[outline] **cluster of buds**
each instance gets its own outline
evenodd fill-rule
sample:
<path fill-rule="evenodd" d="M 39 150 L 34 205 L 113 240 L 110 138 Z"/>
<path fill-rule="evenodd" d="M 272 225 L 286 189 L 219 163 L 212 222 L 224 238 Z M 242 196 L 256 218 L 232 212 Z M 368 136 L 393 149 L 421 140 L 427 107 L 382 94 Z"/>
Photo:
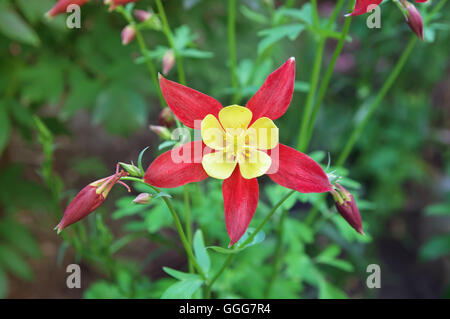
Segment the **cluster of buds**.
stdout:
<path fill-rule="evenodd" d="M 364 235 L 360 213 L 355 201 L 352 195 L 343 187 L 337 183 L 336 183 L 331 193 L 335 202 L 335 206 L 342 217 L 360 234 Z"/>
<path fill-rule="evenodd" d="M 85 217 L 97 209 L 104 201 L 115 184 L 120 184 L 126 187 L 129 192 L 131 191 L 127 185 L 120 181 L 121 178 L 128 175 L 128 173 L 122 170 L 119 171 L 119 163 L 118 165 L 115 174 L 105 178 L 101 179 L 89 184 L 80 191 L 70 203 L 65 210 L 62 220 L 60 222 L 55 228 L 59 234 L 62 230 Z"/>

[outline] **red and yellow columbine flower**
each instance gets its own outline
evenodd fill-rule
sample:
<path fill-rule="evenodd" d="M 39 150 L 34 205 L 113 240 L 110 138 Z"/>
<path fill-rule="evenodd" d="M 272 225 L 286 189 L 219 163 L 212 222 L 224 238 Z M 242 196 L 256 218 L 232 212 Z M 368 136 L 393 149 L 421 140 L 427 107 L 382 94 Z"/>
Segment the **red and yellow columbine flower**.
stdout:
<path fill-rule="evenodd" d="M 119 180 L 122 177 L 128 175 L 128 173 L 119 170 L 119 163 L 115 174 L 105 178 L 96 181 L 88 185 L 81 190 L 70 203 L 65 210 L 62 220 L 60 222 L 55 228 L 59 234 L 62 230 L 85 217 L 94 211 L 103 203 L 113 186 L 118 183 L 126 187 L 130 191 L 129 187 Z"/>
<path fill-rule="evenodd" d="M 247 102 L 246 107 L 235 105 L 224 107 L 215 99 L 190 88 L 168 80 L 161 76 L 159 78 L 162 93 L 168 105 L 185 126 L 201 130 L 202 140 L 187 143 L 157 157 L 149 167 L 144 177 L 146 182 L 157 187 L 172 188 L 203 180 L 209 177 L 223 180 L 222 189 L 223 193 L 226 227 L 231 240 L 230 245 L 236 243 L 245 232 L 257 208 L 259 193 L 257 177 L 267 174 L 271 179 L 282 186 L 304 193 L 318 193 L 327 192 L 333 189 L 326 174 L 318 164 L 308 156 L 278 142 L 278 129 L 273 121 L 280 117 L 286 112 L 293 95 L 295 76 L 295 58 L 290 59 L 268 76 L 263 85 L 255 95 Z M 185 160 L 179 161 L 180 153 Z"/>
<path fill-rule="evenodd" d="M 47 13 L 48 17 L 53 17 L 59 14 L 66 13 L 67 11 L 67 7 L 70 5 L 74 4 L 80 6 L 84 5 L 85 3 L 89 1 L 90 0 L 59 0 Z"/>
<path fill-rule="evenodd" d="M 374 6 L 378 6 L 383 0 L 356 0 L 355 8 L 354 9 L 352 13 L 348 14 L 348 16 L 355 16 L 364 14 L 370 11 L 371 10 L 373 10 Z M 423 3 L 427 1 L 428 0 L 415 0 L 415 2 L 419 3 Z"/>

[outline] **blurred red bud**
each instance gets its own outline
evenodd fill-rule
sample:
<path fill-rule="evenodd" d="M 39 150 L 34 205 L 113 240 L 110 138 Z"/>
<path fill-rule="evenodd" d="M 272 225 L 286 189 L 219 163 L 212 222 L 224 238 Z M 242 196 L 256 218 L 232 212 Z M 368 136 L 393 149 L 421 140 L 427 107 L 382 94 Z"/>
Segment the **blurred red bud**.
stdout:
<path fill-rule="evenodd" d="M 123 45 L 127 45 L 134 39 L 135 35 L 135 31 L 134 27 L 128 25 L 122 30 L 121 35 L 122 43 Z"/>
<path fill-rule="evenodd" d="M 167 127 L 161 126 L 150 125 L 150 130 L 156 134 L 162 139 L 167 140 L 171 139 L 171 133 L 168 129 Z"/>
<path fill-rule="evenodd" d="M 173 67 L 175 64 L 175 56 L 173 50 L 167 50 L 164 54 L 162 63 L 163 69 L 162 73 L 165 75 L 167 75 Z"/>
<path fill-rule="evenodd" d="M 130 191 L 129 187 L 120 181 L 121 177 L 128 175 L 129 174 L 123 171 L 118 171 L 119 166 L 118 166 L 115 174 L 105 178 L 96 181 L 88 185 L 81 190 L 70 203 L 67 207 L 65 211 L 62 219 L 54 229 L 59 233 L 64 229 L 85 217 L 97 209 L 102 204 L 112 188 L 117 182 L 127 187 L 128 191 Z"/>
<path fill-rule="evenodd" d="M 147 204 L 151 201 L 152 197 L 152 195 L 148 193 L 140 193 L 133 201 L 134 203 L 139 204 Z"/>
<path fill-rule="evenodd" d="M 353 197 L 345 188 L 340 185 L 336 183 L 337 188 L 335 188 L 331 193 L 334 199 L 336 208 L 340 214 L 349 224 L 351 226 L 360 234 L 364 235 L 360 213 L 355 201 Z"/>
<path fill-rule="evenodd" d="M 140 22 L 144 22 L 151 18 L 152 14 L 153 13 L 148 12 L 148 11 L 136 9 L 135 11 L 134 9 L 134 14 L 136 17 Z"/>
<path fill-rule="evenodd" d="M 422 40 L 423 40 L 423 34 L 424 26 L 422 17 L 419 11 L 418 10 L 412 3 L 405 1 L 406 8 L 407 12 L 407 17 L 406 15 L 407 22 L 412 31 Z"/>
<path fill-rule="evenodd" d="M 104 4 L 109 5 L 110 5 L 109 11 L 116 9 L 115 8 L 120 5 L 124 5 L 131 2 L 136 2 L 140 0 L 104 0 Z"/>
<path fill-rule="evenodd" d="M 46 16 L 53 17 L 59 14 L 66 13 L 67 11 L 67 7 L 72 4 L 74 4 L 80 6 L 84 5 L 85 3 L 89 1 L 90 0 L 60 0 L 47 12 Z"/>
<path fill-rule="evenodd" d="M 173 127 L 175 124 L 175 117 L 172 111 L 169 107 L 164 107 L 166 108 L 162 109 L 159 115 L 158 120 L 159 125 L 169 128 Z"/>

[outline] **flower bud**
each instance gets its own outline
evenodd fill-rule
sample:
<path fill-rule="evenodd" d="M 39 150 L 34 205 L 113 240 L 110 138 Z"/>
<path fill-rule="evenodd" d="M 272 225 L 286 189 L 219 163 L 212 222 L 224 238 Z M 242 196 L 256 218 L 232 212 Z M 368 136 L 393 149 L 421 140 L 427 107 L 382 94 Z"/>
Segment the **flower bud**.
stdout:
<path fill-rule="evenodd" d="M 85 3 L 89 1 L 90 0 L 60 0 L 45 14 L 49 17 L 53 17 L 60 14 L 68 12 L 67 11 L 67 7 L 70 5 L 74 4 L 80 6 L 84 5 Z"/>
<path fill-rule="evenodd" d="M 150 125 L 150 130 L 154 132 L 156 134 L 162 139 L 164 140 L 168 140 L 171 139 L 171 132 L 166 127 L 162 126 L 160 126 Z"/>
<path fill-rule="evenodd" d="M 173 50 L 167 50 L 164 55 L 162 63 L 163 69 L 162 71 L 163 75 L 167 75 L 173 67 L 175 64 L 175 56 Z"/>
<path fill-rule="evenodd" d="M 137 204 L 143 204 L 141 205 L 147 204 L 151 201 L 152 197 L 152 195 L 148 193 L 141 193 L 132 201 Z"/>
<path fill-rule="evenodd" d="M 135 31 L 134 27 L 128 25 L 122 30 L 121 35 L 122 43 L 123 45 L 127 45 L 134 39 L 135 35 Z"/>
<path fill-rule="evenodd" d="M 125 169 L 128 174 L 132 176 L 139 177 L 143 176 L 143 174 L 139 168 L 133 164 L 128 164 L 121 162 L 118 163 Z"/>
<path fill-rule="evenodd" d="M 128 175 L 129 174 L 123 171 L 118 171 L 119 166 L 118 166 L 115 174 L 105 178 L 96 181 L 88 185 L 81 190 L 70 203 L 67 207 L 65 211 L 62 219 L 55 228 L 59 234 L 62 230 L 85 217 L 97 209 L 105 200 L 113 186 L 117 183 L 119 183 L 127 187 L 128 191 L 130 191 L 129 187 L 120 181 L 121 177 Z"/>
<path fill-rule="evenodd" d="M 340 214 L 349 224 L 351 226 L 360 234 L 364 235 L 360 213 L 355 201 L 353 197 L 345 188 L 340 185 L 336 183 L 337 188 L 335 187 L 331 192 L 334 199 L 336 208 Z"/>
<path fill-rule="evenodd" d="M 134 10 L 134 14 L 136 17 L 140 22 L 144 22 L 151 18 L 152 17 L 152 13 L 144 10 L 135 9 L 137 10 Z"/>
<path fill-rule="evenodd" d="M 166 108 L 162 109 L 159 115 L 158 120 L 159 125 L 169 128 L 173 127 L 175 124 L 175 119 L 174 115 L 172 111 L 169 107 L 164 107 Z"/>
<path fill-rule="evenodd" d="M 135 2 L 139 0 L 104 0 L 104 4 L 106 5 L 110 5 L 109 9 L 110 11 L 114 10 L 117 6 L 122 5 L 124 5 L 131 2 Z"/>
<path fill-rule="evenodd" d="M 423 34 L 424 26 L 422 17 L 420 13 L 416 7 L 411 3 L 407 1 L 406 0 L 404 4 L 407 10 L 406 15 L 406 19 L 409 26 L 412 31 L 422 40 L 423 40 Z"/>

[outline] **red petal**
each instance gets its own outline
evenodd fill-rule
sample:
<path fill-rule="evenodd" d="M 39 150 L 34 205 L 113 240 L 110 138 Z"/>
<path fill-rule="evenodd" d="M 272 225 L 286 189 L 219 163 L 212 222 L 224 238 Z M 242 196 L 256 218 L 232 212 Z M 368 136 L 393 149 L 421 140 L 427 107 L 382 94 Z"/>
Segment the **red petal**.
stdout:
<path fill-rule="evenodd" d="M 280 143 L 277 148 L 271 150 L 270 154 L 272 158 L 272 165 L 267 174 L 273 181 L 287 188 L 295 190 L 302 193 L 320 193 L 332 190 L 332 186 L 330 183 L 326 174 L 320 166 L 320 165 L 308 156 L 294 149 Z"/>
<path fill-rule="evenodd" d="M 377 6 L 384 0 L 356 0 L 356 2 L 355 7 L 353 12 L 349 14 L 346 15 L 348 16 L 355 16 L 364 14 L 372 10 L 371 6 Z"/>
<path fill-rule="evenodd" d="M 51 17 L 53 17 L 57 15 L 62 13 L 66 13 L 67 7 L 72 4 L 75 4 L 80 6 L 86 3 L 89 0 L 59 0 L 50 10 L 47 14 Z"/>
<path fill-rule="evenodd" d="M 202 166 L 201 161 L 203 152 L 206 148 L 202 141 L 193 141 L 185 144 L 179 147 L 164 153 L 154 160 L 149 167 L 144 177 L 145 182 L 156 187 L 169 188 L 173 188 L 184 185 L 188 183 L 201 181 L 208 177 Z"/>
<path fill-rule="evenodd" d="M 159 81 L 162 93 L 168 105 L 172 110 L 175 115 L 179 118 L 182 123 L 191 128 L 194 128 L 194 121 L 196 120 L 201 121 L 206 115 L 211 114 L 217 117 L 219 112 L 222 108 L 222 106 L 218 101 L 211 97 L 200 92 L 177 83 L 166 79 L 160 75 L 159 77 Z"/>
<path fill-rule="evenodd" d="M 427 0 L 415 0 L 415 2 L 419 3 L 423 3 L 429 1 Z"/>
<path fill-rule="evenodd" d="M 228 179 L 224 180 L 222 187 L 224 203 L 225 216 L 227 231 L 231 239 L 230 246 L 236 243 L 243 235 L 247 229 L 252 219 L 257 207 L 259 195 L 259 190 L 257 178 L 251 179 L 244 179 L 241 175 L 238 167 L 237 166 L 232 175 Z"/>
<path fill-rule="evenodd" d="M 261 117 L 267 117 L 274 120 L 282 116 L 286 111 L 291 101 L 293 95 L 295 79 L 295 59 L 290 57 L 283 65 L 268 76 L 262 86 L 258 91 L 248 102 L 246 106 L 253 112 L 253 117 L 252 122 Z"/>

